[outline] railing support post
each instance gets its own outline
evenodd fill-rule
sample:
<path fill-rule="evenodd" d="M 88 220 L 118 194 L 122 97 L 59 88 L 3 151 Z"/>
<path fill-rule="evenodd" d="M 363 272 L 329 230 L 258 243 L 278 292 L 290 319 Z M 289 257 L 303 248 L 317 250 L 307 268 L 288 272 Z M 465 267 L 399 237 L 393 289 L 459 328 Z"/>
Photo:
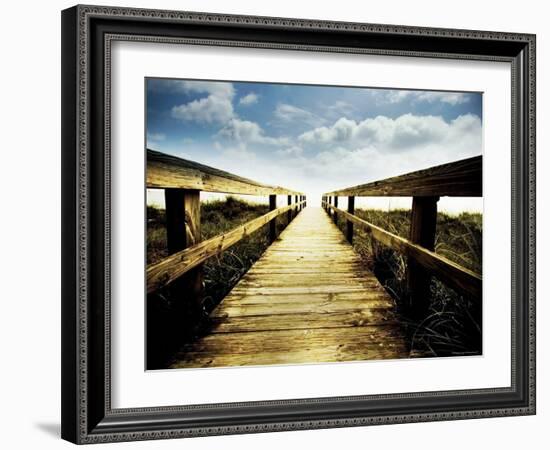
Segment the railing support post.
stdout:
<path fill-rule="evenodd" d="M 193 334 L 201 319 L 202 304 L 204 297 L 203 268 L 199 265 L 188 272 L 170 284 L 166 301 L 156 295 L 147 298 L 147 333 L 149 337 L 147 341 L 147 368 L 163 368 L 166 360 L 181 344 L 185 338 Z M 201 240 L 200 231 L 200 190 L 165 189 L 165 200 L 167 243 L 167 249 L 170 254 L 175 253 L 196 244 Z"/>
<path fill-rule="evenodd" d="M 167 238 L 167 247 L 169 254 L 174 253 L 197 244 L 201 241 L 200 212 L 200 191 L 196 190 L 170 189 L 165 189 L 166 222 Z M 204 290 L 203 283 L 203 274 L 202 265 L 191 270 L 177 281 L 178 287 L 178 297 L 185 297 L 185 303 L 192 307 L 196 306 L 200 307 L 203 299 Z"/>
<path fill-rule="evenodd" d="M 287 213 L 287 220 L 289 224 L 291 222 L 293 217 L 292 216 L 292 211 L 290 208 Z M 287 195 L 287 205 L 291 205 L 292 203 L 292 197 L 291 195 Z"/>
<path fill-rule="evenodd" d="M 338 216 L 336 210 L 334 210 L 333 219 L 335 224 L 337 224 L 338 220 Z M 337 208 L 338 208 L 338 196 L 334 196 L 334 207 Z"/>
<path fill-rule="evenodd" d="M 274 242 L 276 239 L 276 222 L 277 218 L 275 218 L 269 222 L 269 239 L 270 243 Z M 276 202 L 277 196 L 275 195 L 269 195 L 269 210 L 272 211 L 276 209 Z"/>
<path fill-rule="evenodd" d="M 350 244 L 353 242 L 353 234 L 354 228 L 353 224 L 354 223 L 349 220 L 347 220 L 347 234 L 346 232 L 347 239 Z M 348 196 L 348 206 L 347 210 L 349 214 L 354 214 L 355 208 L 355 196 Z"/>
<path fill-rule="evenodd" d="M 419 245 L 429 250 L 433 251 L 435 246 L 435 239 L 437 216 L 437 203 L 440 197 L 434 196 L 428 197 L 413 197 L 410 230 L 410 240 L 414 243 Z M 414 259 L 409 257 L 407 264 L 407 285 L 410 296 L 410 309 L 413 316 L 419 317 L 423 317 L 429 309 L 430 301 L 429 290 L 431 275 L 417 263 Z"/>

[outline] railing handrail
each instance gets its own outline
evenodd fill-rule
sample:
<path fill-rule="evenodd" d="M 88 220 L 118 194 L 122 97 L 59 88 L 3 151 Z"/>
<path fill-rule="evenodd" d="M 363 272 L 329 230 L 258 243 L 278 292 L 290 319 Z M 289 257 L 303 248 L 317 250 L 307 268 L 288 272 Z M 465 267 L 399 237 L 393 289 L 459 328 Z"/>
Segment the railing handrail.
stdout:
<path fill-rule="evenodd" d="M 351 244 L 353 237 L 353 228 L 355 224 L 367 229 L 373 238 L 384 245 L 405 254 L 407 258 L 407 282 L 412 302 L 419 304 L 421 310 L 426 311 L 428 306 L 427 295 L 431 275 L 435 276 L 458 292 L 477 299 L 482 297 L 482 276 L 439 255 L 434 252 L 437 217 L 437 203 L 440 197 L 446 196 L 461 197 L 482 197 L 482 156 L 477 156 L 389 178 L 326 193 L 322 195 L 322 205 L 337 223 L 337 215 L 342 215 L 347 221 L 346 237 Z M 413 197 L 409 239 L 402 238 L 356 216 L 355 211 L 355 198 L 368 196 L 396 196 Z M 339 196 L 348 196 L 348 211 L 338 208 Z"/>
<path fill-rule="evenodd" d="M 146 184 L 147 188 L 158 188 L 162 189 L 171 188 L 194 190 L 223 193 L 249 195 L 303 195 L 303 193 L 282 187 L 268 185 L 208 166 L 153 150 L 147 148 L 147 177 Z"/>
<path fill-rule="evenodd" d="M 469 158 L 389 178 L 337 190 L 323 194 L 323 196 L 415 196 L 444 196 L 467 197 L 482 197 L 482 156 Z"/>
<path fill-rule="evenodd" d="M 147 293 L 151 293 L 169 284 L 206 260 L 221 253 L 252 233 L 281 215 L 306 203 L 304 199 L 302 201 L 278 208 L 267 213 L 233 229 L 225 233 L 221 234 L 172 254 L 166 257 L 159 262 L 148 265 L 146 270 L 147 286 Z"/>
<path fill-rule="evenodd" d="M 344 210 L 335 207 L 334 205 L 323 202 L 324 206 L 342 215 L 347 219 L 354 223 L 366 229 L 374 239 L 388 247 L 416 260 L 422 267 L 430 271 L 444 282 L 459 292 L 467 294 L 475 298 L 481 298 L 482 284 L 482 279 L 481 275 L 462 266 L 432 251 L 388 231 Z"/>

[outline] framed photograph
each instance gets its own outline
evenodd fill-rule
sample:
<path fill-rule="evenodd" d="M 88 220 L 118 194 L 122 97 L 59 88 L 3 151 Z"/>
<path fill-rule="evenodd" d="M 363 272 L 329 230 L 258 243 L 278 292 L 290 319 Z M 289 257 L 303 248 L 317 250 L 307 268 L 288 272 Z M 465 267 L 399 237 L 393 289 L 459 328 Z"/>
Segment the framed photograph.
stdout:
<path fill-rule="evenodd" d="M 535 35 L 91 6 L 76 6 L 62 12 L 62 226 L 62 437 L 76 444 L 535 414 Z"/>

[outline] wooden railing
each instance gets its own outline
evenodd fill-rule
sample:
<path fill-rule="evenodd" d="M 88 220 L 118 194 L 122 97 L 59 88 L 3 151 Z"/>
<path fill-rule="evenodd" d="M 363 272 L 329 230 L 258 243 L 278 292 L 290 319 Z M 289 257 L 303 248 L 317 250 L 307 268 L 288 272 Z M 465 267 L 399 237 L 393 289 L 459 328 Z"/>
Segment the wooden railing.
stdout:
<path fill-rule="evenodd" d="M 352 242 L 354 225 L 362 227 L 378 242 L 407 256 L 407 284 L 411 299 L 411 306 L 421 315 L 429 307 L 429 282 L 432 275 L 438 278 L 459 293 L 480 301 L 482 293 L 482 276 L 434 252 L 437 214 L 437 202 L 441 196 L 470 197 L 480 197 L 482 193 L 482 157 L 479 156 L 370 183 L 342 189 L 324 194 L 322 198 L 322 205 L 336 222 L 340 214 L 346 221 L 346 234 L 348 241 Z M 409 239 L 402 238 L 354 215 L 355 207 L 355 196 L 403 196 L 412 197 L 412 207 Z M 343 196 L 348 196 L 348 211 L 338 208 L 338 199 Z"/>
<path fill-rule="evenodd" d="M 167 242 L 169 256 L 156 263 L 148 265 L 146 270 L 147 294 L 152 293 L 183 278 L 183 287 L 186 297 L 193 297 L 193 301 L 199 302 L 203 291 L 201 264 L 209 258 L 216 256 L 265 225 L 270 224 L 269 232 L 270 242 L 276 239 L 276 218 L 286 213 L 289 222 L 306 204 L 306 198 L 303 193 L 276 186 L 267 185 L 207 166 L 151 150 L 147 150 L 147 188 L 159 188 L 165 190 Z M 261 196 L 269 196 L 269 212 L 230 231 L 201 242 L 200 227 L 200 191 Z M 277 195 L 287 195 L 287 205 L 277 208 Z"/>

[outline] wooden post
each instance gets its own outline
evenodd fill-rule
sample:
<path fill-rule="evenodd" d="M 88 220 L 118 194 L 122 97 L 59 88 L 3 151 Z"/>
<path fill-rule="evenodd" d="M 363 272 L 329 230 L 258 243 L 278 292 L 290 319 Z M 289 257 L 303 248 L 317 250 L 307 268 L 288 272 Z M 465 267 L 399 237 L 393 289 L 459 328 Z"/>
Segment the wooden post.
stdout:
<path fill-rule="evenodd" d="M 275 218 L 269 222 L 269 239 L 270 243 L 274 242 L 277 236 L 276 235 L 276 218 Z M 269 210 L 272 211 L 276 209 L 277 208 L 276 203 L 276 199 L 277 199 L 276 195 L 269 195 Z"/>
<path fill-rule="evenodd" d="M 200 191 L 196 190 L 170 189 L 165 189 L 166 224 L 167 238 L 167 247 L 169 254 L 174 253 L 197 244 L 201 241 L 200 230 Z M 186 307 L 194 310 L 200 307 L 204 296 L 203 275 L 202 265 L 191 270 L 174 283 L 174 290 L 179 298 L 185 303 Z"/>
<path fill-rule="evenodd" d="M 287 213 L 287 218 L 289 224 L 292 220 L 292 211 L 290 208 Z M 287 205 L 291 205 L 292 203 L 292 197 L 293 196 L 289 195 L 287 197 Z"/>
<path fill-rule="evenodd" d="M 351 244 L 353 241 L 353 224 L 354 223 L 349 220 L 347 220 L 347 230 L 346 237 L 347 235 L 347 239 Z M 349 214 L 354 214 L 355 206 L 355 196 L 348 196 L 348 206 L 347 210 Z"/>
<path fill-rule="evenodd" d="M 338 218 L 337 213 L 338 212 L 334 211 L 333 218 L 335 224 L 337 224 Z M 337 208 L 338 208 L 338 196 L 334 196 L 334 207 Z"/>
<path fill-rule="evenodd" d="M 439 197 L 433 196 L 428 197 L 413 197 L 411 217 L 410 234 L 409 238 L 412 242 L 420 245 L 429 250 L 434 251 L 437 216 L 437 204 Z M 410 296 L 410 305 L 411 315 L 420 318 L 426 315 L 429 308 L 430 302 L 430 291 L 429 293 L 431 275 L 424 269 L 412 258 L 408 258 L 407 267 L 407 283 Z"/>

